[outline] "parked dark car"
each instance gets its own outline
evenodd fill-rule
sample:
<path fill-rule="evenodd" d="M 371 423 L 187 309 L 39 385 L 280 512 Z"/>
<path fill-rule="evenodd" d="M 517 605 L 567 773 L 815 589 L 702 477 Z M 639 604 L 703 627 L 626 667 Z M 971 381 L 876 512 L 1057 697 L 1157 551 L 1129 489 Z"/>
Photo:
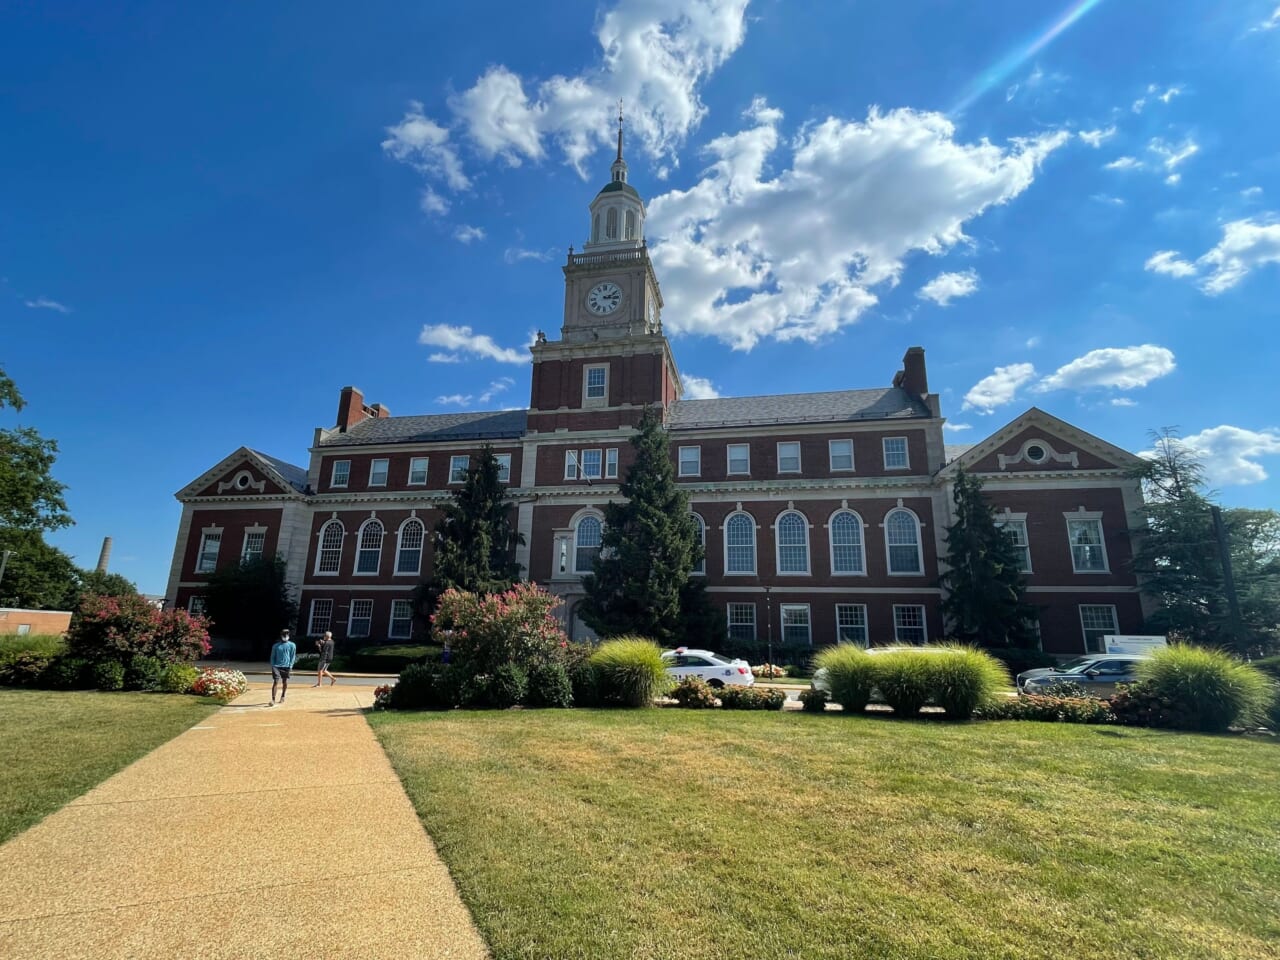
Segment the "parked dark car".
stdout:
<path fill-rule="evenodd" d="M 1132 655 L 1116 655 L 1094 654 L 1077 658 L 1053 668 L 1038 668 L 1019 673 L 1015 681 L 1019 694 L 1040 694 L 1057 685 L 1067 683 L 1079 686 L 1087 695 L 1102 698 L 1110 697 L 1117 692 L 1117 685 L 1135 682 L 1137 664 L 1147 657 Z"/>

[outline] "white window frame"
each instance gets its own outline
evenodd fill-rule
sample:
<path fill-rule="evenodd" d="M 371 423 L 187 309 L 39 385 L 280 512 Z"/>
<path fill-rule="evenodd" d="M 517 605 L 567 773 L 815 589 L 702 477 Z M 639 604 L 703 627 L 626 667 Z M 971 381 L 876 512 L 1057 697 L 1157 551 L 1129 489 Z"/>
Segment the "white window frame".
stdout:
<path fill-rule="evenodd" d="M 867 609 L 867 605 L 860 603 L 836 603 L 835 607 L 836 643 L 850 643 L 865 648 L 869 646 L 869 627 Z M 862 641 L 843 639 L 842 631 L 846 627 L 850 629 L 862 629 Z M 853 623 L 847 624 L 841 623 L 843 612 L 852 612 L 855 620 L 860 615 L 861 623 Z"/>
<path fill-rule="evenodd" d="M 695 521 L 698 527 L 699 533 L 699 541 L 703 554 L 702 560 L 693 567 L 691 571 L 691 575 L 698 576 L 705 576 L 707 559 L 706 554 L 706 523 L 704 518 L 696 512 L 691 512 L 691 516 Z"/>
<path fill-rule="evenodd" d="M 450 463 L 448 483 L 452 485 L 462 484 L 466 482 L 466 478 L 470 468 L 470 454 L 450 455 Z M 462 465 L 461 476 L 458 476 L 458 462 L 461 461 Z"/>
<path fill-rule="evenodd" d="M 733 443 L 726 446 L 726 474 L 732 476 L 750 475 L 750 443 Z M 736 471 L 733 467 L 734 455 L 734 449 L 745 451 L 745 469 Z"/>
<path fill-rule="evenodd" d="M 678 477 L 699 477 L 701 473 L 701 445 L 685 445 L 678 448 Z M 686 472 L 686 453 L 693 452 L 694 469 Z"/>
<path fill-rule="evenodd" d="M 829 439 L 828 443 L 829 461 L 829 468 L 831 472 L 854 472 L 856 463 L 854 452 L 854 446 L 852 438 L 845 438 L 843 439 Z M 848 453 L 849 465 L 837 467 L 835 464 L 834 444 L 848 444 Z"/>
<path fill-rule="evenodd" d="M 314 576 L 336 576 L 340 575 L 342 549 L 345 541 L 345 525 L 335 517 L 322 524 L 317 534 L 317 540 L 318 544 L 313 572 Z M 332 551 L 336 549 L 336 559 L 331 570 L 325 570 L 321 569 L 325 554 L 325 534 L 330 528 L 338 531 L 337 547 L 326 548 Z"/>
<path fill-rule="evenodd" d="M 358 598 L 350 601 L 347 629 L 347 638 L 352 639 L 369 639 L 372 635 L 374 607 L 374 600 L 366 598 Z M 359 617 L 360 620 L 367 620 L 368 624 L 365 634 L 355 633 L 355 626 L 357 605 L 368 604 L 368 615 Z"/>
<path fill-rule="evenodd" d="M 370 465 L 368 485 L 370 488 L 379 487 L 386 487 L 389 479 L 389 458 L 375 458 L 370 461 Z M 381 482 L 376 481 L 375 478 L 379 471 L 377 466 L 381 463 Z"/>
<path fill-rule="evenodd" d="M 905 507 L 894 507 L 886 513 L 883 523 L 885 547 L 886 568 L 889 576 L 912 576 L 916 577 L 924 575 L 924 552 L 923 547 L 922 524 L 915 512 Z M 890 518 L 897 513 L 903 513 L 907 515 L 913 520 L 915 528 L 915 543 L 917 563 L 917 569 L 910 571 L 897 571 L 893 570 L 892 548 L 909 546 L 906 544 L 890 544 Z"/>
<path fill-rule="evenodd" d="M 426 540 L 426 529 L 423 521 L 415 517 L 405 518 L 399 526 L 396 533 L 396 549 L 393 575 L 400 576 L 418 576 L 421 572 L 423 548 Z M 422 533 L 416 552 L 416 563 L 412 569 L 402 569 L 403 551 L 414 549 L 403 545 L 403 539 L 406 530 L 410 525 L 414 525 L 421 529 Z"/>
<path fill-rule="evenodd" d="M 415 457 L 410 459 L 407 484 L 411 486 L 425 486 L 428 482 L 429 457 Z M 415 474 L 418 470 L 417 464 L 421 464 L 421 479 L 414 479 Z"/>
<path fill-rule="evenodd" d="M 349 483 L 351 461 L 348 459 L 332 461 L 331 470 L 330 487 L 337 489 L 344 489 L 348 487 Z M 342 482 L 338 482 L 338 468 L 341 466 L 345 468 Z"/>
<path fill-rule="evenodd" d="M 921 604 L 893 604 L 894 644 L 904 645 L 924 645 L 928 643 L 927 620 L 927 611 L 925 606 Z M 919 644 L 914 644 L 902 638 L 900 631 L 910 629 L 916 629 L 916 625 L 900 624 L 899 619 L 899 610 L 904 612 L 918 609 L 920 618 L 919 630 L 921 638 Z"/>
<path fill-rule="evenodd" d="M 188 614 L 192 616 L 203 616 L 207 607 L 207 598 L 203 595 L 193 595 L 188 598 L 187 609 Z"/>
<path fill-rule="evenodd" d="M 1088 627 L 1085 622 L 1085 609 L 1095 610 L 1106 609 L 1111 611 L 1111 626 L 1108 632 L 1114 635 L 1119 633 L 1118 614 L 1117 607 L 1113 604 L 1078 604 L 1078 615 L 1080 620 L 1085 651 L 1091 653 L 1105 653 L 1105 644 L 1101 638 L 1107 634 L 1100 634 L 1097 649 L 1089 647 L 1089 631 L 1102 629 L 1098 627 Z"/>
<path fill-rule="evenodd" d="M 335 602 L 332 598 L 313 598 L 310 604 L 308 619 L 307 636 L 311 637 L 320 636 L 325 632 L 332 630 L 332 621 Z M 319 617 L 320 623 L 316 623 Z"/>
<path fill-rule="evenodd" d="M 605 479 L 614 479 L 618 478 L 619 472 L 619 448 L 606 448 L 605 453 Z"/>
<path fill-rule="evenodd" d="M 394 599 L 391 604 L 387 635 L 389 640 L 412 640 L 413 620 L 413 608 L 411 600 L 399 599 Z M 396 628 L 397 623 L 407 623 L 407 630 L 403 633 L 397 633 Z M 407 609 L 407 616 L 396 617 L 397 611 L 403 611 Z"/>
<path fill-rule="evenodd" d="M 603 478 L 603 451 L 599 448 L 589 448 L 579 451 L 579 465 L 581 478 L 585 480 L 597 480 Z M 588 455 L 592 455 L 589 459 Z"/>
<path fill-rule="evenodd" d="M 201 539 L 196 561 L 195 574 L 207 574 L 215 572 L 217 568 L 218 557 L 220 553 L 223 529 L 219 528 L 202 531 Z M 216 546 L 210 556 L 208 548 L 210 541 L 216 542 Z"/>
<path fill-rule="evenodd" d="M 371 517 L 362 523 L 358 529 L 355 556 L 353 567 L 353 576 L 366 577 L 375 577 L 379 575 L 383 550 L 386 538 L 386 529 L 384 524 L 376 518 Z M 360 570 L 362 554 L 374 548 L 364 547 L 366 531 L 376 524 L 380 530 L 377 551 L 377 562 L 375 568 L 371 571 L 364 571 Z"/>
<path fill-rule="evenodd" d="M 1020 558 L 1026 565 L 1020 565 L 1018 569 L 1020 573 L 1029 574 L 1033 573 L 1029 541 L 1029 530 L 1027 522 L 1027 514 L 1007 512 L 1003 514 L 995 514 L 996 527 L 1007 533 L 1014 534 L 1013 539 L 1014 545 L 1020 550 Z M 1020 529 L 1021 535 L 1021 543 L 1016 535 Z"/>
<path fill-rule="evenodd" d="M 905 470 L 910 469 L 909 441 L 906 436 L 882 437 L 882 454 L 885 470 Z M 890 458 L 889 443 L 893 441 L 901 441 L 903 462 L 899 464 L 890 464 Z"/>
<path fill-rule="evenodd" d="M 757 612 L 755 603 L 729 602 L 726 606 L 726 626 L 728 635 L 731 640 L 735 639 L 733 633 L 733 626 L 746 626 L 748 621 L 742 620 L 735 624 L 734 619 L 735 607 L 740 614 L 749 610 L 751 615 L 749 623 L 751 628 L 751 635 L 749 639 L 739 639 L 738 642 L 744 642 L 755 643 L 758 638 Z"/>
<path fill-rule="evenodd" d="M 495 454 L 495 459 L 498 466 L 498 482 L 503 483 L 510 483 L 512 463 L 512 454 L 507 453 Z"/>
<path fill-rule="evenodd" d="M 867 576 L 867 558 L 866 527 L 859 513 L 851 509 L 842 507 L 831 514 L 827 522 L 830 569 L 832 576 L 844 577 L 849 576 Z M 843 570 L 837 569 L 836 552 L 836 545 L 834 541 L 835 521 L 844 514 L 852 518 L 858 537 L 858 548 L 860 556 L 860 562 L 856 570 Z M 852 546 L 843 544 L 840 546 Z"/>
<path fill-rule="evenodd" d="M 807 517 L 797 509 L 788 509 L 779 514 L 775 520 L 773 528 L 775 545 L 775 566 L 778 576 L 811 576 L 811 559 L 809 525 Z M 803 534 L 804 566 L 803 570 L 784 570 L 782 559 L 782 547 L 780 531 L 783 519 L 795 515 L 800 521 Z M 795 547 L 800 545 L 794 543 L 786 546 Z"/>
<path fill-rule="evenodd" d="M 583 367 L 583 405 L 606 405 L 608 401 L 609 377 L 609 364 L 590 364 Z M 591 373 L 594 371 L 603 371 L 603 381 L 599 386 L 599 396 L 592 395 Z"/>
<path fill-rule="evenodd" d="M 802 473 L 801 445 L 799 441 L 779 441 L 777 444 L 777 474 L 798 474 Z M 790 447 L 795 446 L 795 455 L 796 467 L 793 469 L 788 469 L 784 470 L 782 465 L 783 455 L 782 451 L 784 447 Z"/>
<path fill-rule="evenodd" d="M 564 480 L 577 480 L 579 477 L 579 471 L 578 466 L 579 460 L 578 455 L 576 450 L 569 449 L 565 451 L 565 469 Z"/>
<path fill-rule="evenodd" d="M 754 517 L 745 511 L 737 510 L 727 516 L 723 524 L 724 555 L 724 576 L 755 576 L 758 568 L 758 544 L 757 527 Z M 748 523 L 751 534 L 750 544 L 752 561 L 750 570 L 730 570 L 731 546 L 728 540 L 731 522 L 738 517 L 744 517 Z"/>
<path fill-rule="evenodd" d="M 1078 511 L 1063 513 L 1066 521 L 1068 546 L 1071 553 L 1073 573 L 1081 575 L 1106 575 L 1110 573 L 1109 564 L 1109 557 L 1106 545 L 1102 511 Z M 1082 569 L 1077 565 L 1076 544 L 1072 536 L 1072 522 L 1088 522 L 1096 524 L 1098 544 L 1081 544 L 1080 546 L 1096 546 L 1101 550 L 1102 565 L 1101 569 Z"/>
<path fill-rule="evenodd" d="M 798 642 L 789 640 L 787 636 L 787 616 L 789 612 L 803 611 L 806 636 L 804 641 L 807 645 L 812 646 L 812 626 L 811 605 L 807 603 L 780 603 L 779 607 L 780 615 L 780 637 L 783 644 Z"/>
<path fill-rule="evenodd" d="M 579 566 L 579 552 L 582 548 L 579 542 L 580 532 L 583 524 L 589 520 L 594 521 L 599 525 L 600 533 L 600 543 L 594 547 L 593 561 L 603 547 L 604 522 L 602 517 L 594 513 L 587 513 L 577 519 L 573 529 L 573 540 L 572 544 L 573 554 L 572 572 L 576 575 L 581 576 L 594 573 L 593 567 L 589 564 L 585 570 Z M 586 549 L 593 549 L 589 545 Z"/>
<path fill-rule="evenodd" d="M 262 557 L 265 552 L 266 527 L 252 527 L 245 529 L 241 553 L 241 564 L 245 563 L 250 559 L 249 542 L 251 537 L 260 537 L 261 541 L 259 547 L 254 556 L 258 558 Z"/>

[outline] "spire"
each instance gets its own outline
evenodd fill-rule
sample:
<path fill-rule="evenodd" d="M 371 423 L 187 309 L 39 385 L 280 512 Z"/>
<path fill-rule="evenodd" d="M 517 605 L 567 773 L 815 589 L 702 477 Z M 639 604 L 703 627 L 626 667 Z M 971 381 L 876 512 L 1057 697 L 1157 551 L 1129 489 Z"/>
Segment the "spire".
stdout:
<path fill-rule="evenodd" d="M 623 157 L 623 120 L 622 99 L 618 103 L 618 119 L 617 152 L 616 158 L 611 167 L 611 181 L 625 183 L 627 179 L 627 165 Z"/>
<path fill-rule="evenodd" d="M 617 149 L 617 161 L 622 162 L 623 158 L 623 102 L 620 98 L 618 105 L 618 126 Z"/>

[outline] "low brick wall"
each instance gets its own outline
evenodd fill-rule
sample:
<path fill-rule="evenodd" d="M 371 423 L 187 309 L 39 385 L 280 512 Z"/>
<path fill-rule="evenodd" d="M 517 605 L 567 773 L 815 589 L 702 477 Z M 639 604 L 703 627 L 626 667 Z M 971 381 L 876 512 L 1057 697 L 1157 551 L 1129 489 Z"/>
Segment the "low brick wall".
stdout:
<path fill-rule="evenodd" d="M 61 635 L 67 631 L 72 616 L 71 612 L 40 610 L 31 610 L 11 608 L 0 608 L 0 635 L 30 634 L 35 635 Z"/>

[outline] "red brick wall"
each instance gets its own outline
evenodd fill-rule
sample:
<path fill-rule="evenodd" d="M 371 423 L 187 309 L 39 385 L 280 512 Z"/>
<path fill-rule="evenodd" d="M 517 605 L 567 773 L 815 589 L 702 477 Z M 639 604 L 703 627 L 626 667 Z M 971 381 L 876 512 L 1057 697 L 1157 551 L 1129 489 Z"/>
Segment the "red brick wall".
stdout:
<path fill-rule="evenodd" d="M 204 527 L 215 526 L 223 528 L 218 559 L 218 567 L 240 563 L 246 527 L 265 526 L 264 556 L 273 556 L 278 550 L 282 513 L 280 508 L 247 508 L 242 510 L 193 510 L 190 530 L 183 558 L 181 580 L 205 580 L 209 574 L 196 573 L 196 568 Z"/>
<path fill-rule="evenodd" d="M 40 611 L 9 608 L 0 608 L 0 635 L 16 635 L 21 627 L 26 626 L 28 635 L 61 635 L 68 629 L 72 612 L 52 611 Z"/>
<path fill-rule="evenodd" d="M 316 587 L 307 587 L 302 591 L 299 604 L 298 645 L 300 654 L 314 653 L 314 645 L 308 634 L 312 599 L 332 599 L 333 603 L 331 630 L 336 641 L 351 648 L 388 641 L 395 643 L 422 642 L 422 628 L 416 623 L 412 626 L 413 636 L 409 639 L 389 637 L 390 621 L 393 600 L 411 600 L 411 587 L 401 591 L 362 591 L 360 586 L 345 589 Z M 353 600 L 373 600 L 373 609 L 369 636 L 362 638 L 349 637 L 350 609 Z"/>
<path fill-rule="evenodd" d="M 322 458 L 318 492 L 356 493 L 365 492 L 447 490 L 457 489 L 460 484 L 449 484 L 450 458 L 456 455 L 469 455 L 474 463 L 482 448 L 478 445 L 473 449 L 408 449 L 391 453 L 361 453 L 356 449 L 326 451 Z M 510 454 L 512 486 L 519 483 L 522 448 L 519 444 L 494 444 L 494 454 Z M 411 459 L 424 456 L 428 458 L 428 473 L 426 485 L 409 486 L 408 481 Z M 370 488 L 368 484 L 373 459 L 388 459 L 388 472 L 387 486 Z M 348 484 L 344 489 L 331 487 L 333 462 L 345 459 L 351 463 Z"/>
<path fill-rule="evenodd" d="M 565 359 L 549 359 L 534 363 L 531 390 L 531 409 L 550 412 L 561 408 L 582 409 L 584 396 L 583 379 L 585 366 L 609 366 L 606 406 L 618 406 L 625 403 L 646 405 L 674 397 L 674 391 L 661 352 L 626 356 L 607 356 Z"/>
<path fill-rule="evenodd" d="M 1084 640 L 1079 608 L 1081 604 L 1115 605 L 1120 634 L 1139 634 L 1143 632 L 1143 618 L 1139 595 L 1135 593 L 1083 593 L 1059 594 L 1029 593 L 1027 601 L 1038 609 L 1043 650 L 1055 654 L 1080 654 L 1085 652 Z"/>
<path fill-rule="evenodd" d="M 790 435 L 781 427 L 778 432 L 765 437 L 723 438 L 700 438 L 697 431 L 674 431 L 671 435 L 672 462 L 678 467 L 678 447 L 698 445 L 701 449 L 701 474 L 697 477 L 677 478 L 693 481 L 713 481 L 759 479 L 813 479 L 833 477 L 904 476 L 928 474 L 925 431 L 921 429 L 901 429 L 870 433 L 842 431 L 834 428 L 831 433 Z M 909 465 L 906 469 L 885 470 L 882 443 L 884 437 L 907 437 Z M 853 441 L 854 467 L 852 471 L 831 471 L 828 442 L 834 439 Z M 786 441 L 800 442 L 801 473 L 780 474 L 777 470 L 777 444 Z M 729 445 L 745 443 L 750 447 L 750 474 L 746 476 L 727 474 L 727 449 Z"/>
<path fill-rule="evenodd" d="M 1103 459 L 1063 439 L 1040 428 L 1033 427 L 1019 433 L 992 453 L 966 469 L 971 472 L 1012 473 L 1041 472 L 1046 471 L 1055 472 L 1074 469 L 1070 464 L 1054 460 L 1052 457 L 1039 464 L 1022 461 L 1016 464 L 1007 464 L 1002 471 L 999 463 L 999 455 L 1017 456 L 1025 442 L 1032 439 L 1044 440 L 1059 456 L 1076 452 L 1078 460 L 1078 469 L 1115 469 L 1117 464 Z"/>
<path fill-rule="evenodd" d="M 303 583 L 319 585 L 340 583 L 346 585 L 405 585 L 409 590 L 429 574 L 433 555 L 432 538 L 433 528 L 440 518 L 439 509 L 418 507 L 415 515 L 425 526 L 421 571 L 420 575 L 394 574 L 398 538 L 397 533 L 402 523 L 414 513 L 413 508 L 387 509 L 360 509 L 318 510 L 312 518 Z M 384 529 L 378 574 L 354 574 L 361 525 L 370 519 L 372 511 Z M 321 528 L 335 516 L 345 528 L 340 567 L 337 575 L 315 574 Z"/>

